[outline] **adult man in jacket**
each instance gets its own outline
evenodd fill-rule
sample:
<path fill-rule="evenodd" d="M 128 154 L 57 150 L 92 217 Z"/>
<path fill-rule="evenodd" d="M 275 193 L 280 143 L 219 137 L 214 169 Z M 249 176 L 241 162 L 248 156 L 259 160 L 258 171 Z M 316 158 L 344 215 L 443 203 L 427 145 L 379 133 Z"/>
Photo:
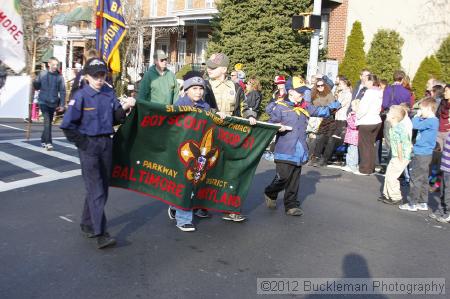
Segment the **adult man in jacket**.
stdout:
<path fill-rule="evenodd" d="M 166 105 L 170 105 L 177 101 L 178 95 L 178 84 L 174 73 L 167 69 L 167 63 L 168 55 L 161 50 L 157 50 L 154 56 L 153 56 L 155 64 L 145 73 L 143 78 L 140 83 L 138 95 L 138 101 L 158 103 Z"/>

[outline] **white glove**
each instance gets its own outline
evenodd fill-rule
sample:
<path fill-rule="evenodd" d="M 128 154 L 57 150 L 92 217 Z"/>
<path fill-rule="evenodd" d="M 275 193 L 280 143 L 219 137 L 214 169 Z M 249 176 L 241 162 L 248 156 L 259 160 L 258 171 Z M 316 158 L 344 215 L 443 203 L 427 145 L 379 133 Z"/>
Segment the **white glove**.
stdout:
<path fill-rule="evenodd" d="M 136 100 L 132 97 L 128 97 L 122 101 L 122 108 L 125 110 L 127 110 L 135 106 L 136 102 Z"/>
<path fill-rule="evenodd" d="M 216 113 L 221 119 L 225 119 L 227 115 L 223 112 L 220 112 L 220 111 Z"/>

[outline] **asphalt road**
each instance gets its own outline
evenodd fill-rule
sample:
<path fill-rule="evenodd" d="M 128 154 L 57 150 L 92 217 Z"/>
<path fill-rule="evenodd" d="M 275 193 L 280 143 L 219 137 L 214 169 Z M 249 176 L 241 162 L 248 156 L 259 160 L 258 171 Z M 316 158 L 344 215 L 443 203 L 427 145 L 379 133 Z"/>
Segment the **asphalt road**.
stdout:
<path fill-rule="evenodd" d="M 55 146 L 55 151 L 64 155 L 51 156 L 37 150 L 41 125 L 33 123 L 31 141 L 16 141 L 24 138 L 25 132 L 5 126 L 23 129 L 26 124 L 9 120 L 0 120 L 0 170 L 0 186 L 10 190 L 0 192 L 0 298 L 257 298 L 257 278 L 412 278 L 450 278 L 449 246 L 450 242 L 450 226 L 429 220 L 424 212 L 407 212 L 378 202 L 383 176 L 355 176 L 336 169 L 304 167 L 300 187 L 300 198 L 305 214 L 301 217 L 285 216 L 280 197 L 276 211 L 266 209 L 262 197 L 263 188 L 274 177 L 274 163 L 261 160 L 243 211 L 249 218 L 245 223 L 232 223 L 224 221 L 215 213 L 212 219 L 197 221 L 197 231 L 193 233 L 181 232 L 167 216 L 167 205 L 149 198 L 129 191 L 112 188 L 106 210 L 110 233 L 118 239 L 118 247 L 97 251 L 94 241 L 83 238 L 80 233 L 79 226 L 84 190 L 81 176 L 76 174 L 79 168 L 76 151 L 63 137 Z M 17 166 L 25 160 L 41 166 L 44 172 L 41 176 Z M 408 296 L 398 296 L 398 298 L 444 298 L 448 296 Z M 377 295 L 372 298 L 396 298 L 396 295 Z M 49 181 L 37 183 L 40 176 L 48 177 Z M 436 195 L 430 195 L 430 203 L 436 205 Z M 54 138 L 63 136 L 55 127 Z M 371 298 L 365 294 L 349 298 Z M 314 298 L 314 296 L 301 294 L 300 298 Z M 20 187 L 22 182 L 29 182 L 28 186 Z M 450 281 L 445 290 L 450 293 Z M 57 178 L 54 171 L 62 176 Z M 335 295 L 328 298 L 341 298 Z"/>

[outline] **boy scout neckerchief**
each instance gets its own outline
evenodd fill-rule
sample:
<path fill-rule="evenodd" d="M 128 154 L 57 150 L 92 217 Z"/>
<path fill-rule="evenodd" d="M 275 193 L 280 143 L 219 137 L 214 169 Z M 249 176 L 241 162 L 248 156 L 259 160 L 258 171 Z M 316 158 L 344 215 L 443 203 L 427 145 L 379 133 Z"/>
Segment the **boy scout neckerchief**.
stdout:
<path fill-rule="evenodd" d="M 300 117 L 301 113 L 302 113 L 309 118 L 310 116 L 309 112 L 303 108 L 302 108 L 300 104 L 295 104 L 293 105 L 295 106 L 291 106 L 283 102 L 281 102 L 277 103 L 283 106 L 290 107 L 290 108 L 292 107 L 292 111 L 296 112 Z"/>

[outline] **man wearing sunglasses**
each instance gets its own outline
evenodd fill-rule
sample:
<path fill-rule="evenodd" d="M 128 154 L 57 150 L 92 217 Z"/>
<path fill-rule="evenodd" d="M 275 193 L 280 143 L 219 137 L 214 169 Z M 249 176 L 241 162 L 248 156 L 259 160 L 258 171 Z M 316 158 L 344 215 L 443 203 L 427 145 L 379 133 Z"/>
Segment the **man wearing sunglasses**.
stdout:
<path fill-rule="evenodd" d="M 169 105 L 173 104 L 178 99 L 178 84 L 174 73 L 167 69 L 167 62 L 168 56 L 163 50 L 157 50 L 154 56 L 154 64 L 144 75 L 139 87 L 138 97 L 138 101 L 144 101 Z"/>

